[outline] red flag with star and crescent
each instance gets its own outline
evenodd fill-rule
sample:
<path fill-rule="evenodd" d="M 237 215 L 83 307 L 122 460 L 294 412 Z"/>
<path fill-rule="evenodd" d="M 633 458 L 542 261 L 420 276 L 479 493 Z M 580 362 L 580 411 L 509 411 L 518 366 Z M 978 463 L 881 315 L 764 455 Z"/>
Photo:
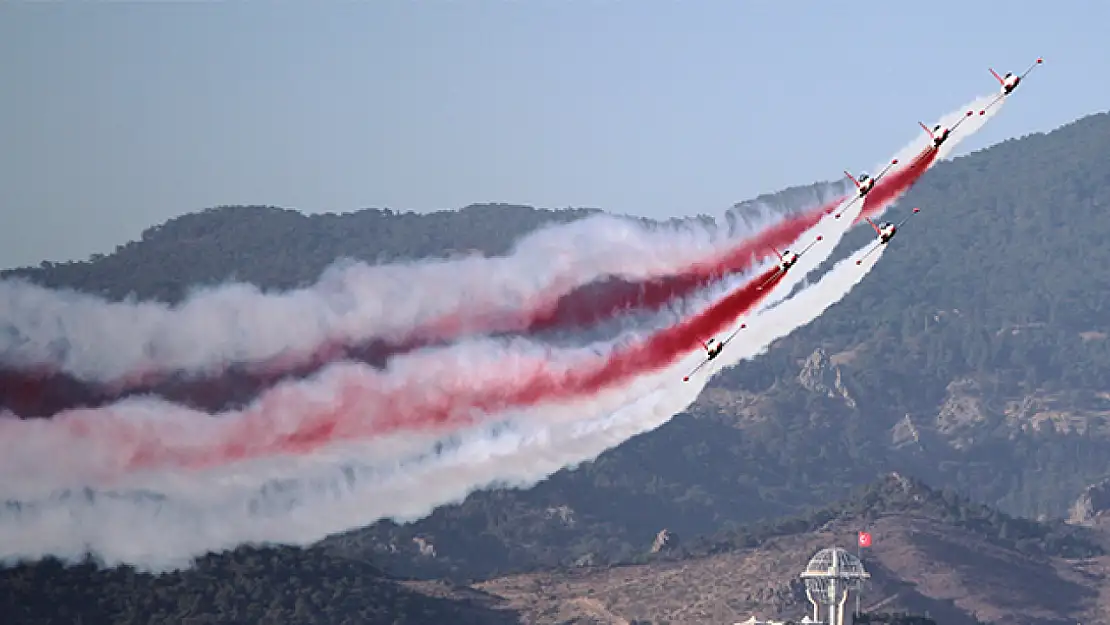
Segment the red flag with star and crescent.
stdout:
<path fill-rule="evenodd" d="M 871 547 L 872 543 L 872 537 L 870 533 L 863 531 L 858 532 L 858 543 L 859 547 L 863 548 L 867 548 Z"/>

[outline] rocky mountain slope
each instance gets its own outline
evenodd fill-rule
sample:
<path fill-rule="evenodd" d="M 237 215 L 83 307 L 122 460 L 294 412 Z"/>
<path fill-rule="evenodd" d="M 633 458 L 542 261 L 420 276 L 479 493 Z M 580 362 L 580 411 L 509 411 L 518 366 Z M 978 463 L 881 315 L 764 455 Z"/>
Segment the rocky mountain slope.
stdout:
<path fill-rule="evenodd" d="M 503 599 L 529 623 L 630 623 L 713 624 L 739 622 L 754 614 L 762 618 L 799 619 L 810 609 L 799 574 L 818 550 L 839 545 L 854 553 L 857 531 L 865 527 L 873 536 L 872 548 L 862 550 L 864 566 L 872 576 L 862 595 L 861 608 L 867 612 L 900 612 L 927 613 L 942 623 L 960 625 L 982 621 L 1011 624 L 1101 622 L 1110 616 L 1110 595 L 1104 588 L 1110 560 L 1097 546 L 1099 537 L 1083 531 L 1053 530 L 978 507 L 948 493 L 941 493 L 894 473 L 840 505 L 759 530 L 709 542 L 709 548 L 640 564 L 515 575 L 479 583 L 475 588 Z"/>

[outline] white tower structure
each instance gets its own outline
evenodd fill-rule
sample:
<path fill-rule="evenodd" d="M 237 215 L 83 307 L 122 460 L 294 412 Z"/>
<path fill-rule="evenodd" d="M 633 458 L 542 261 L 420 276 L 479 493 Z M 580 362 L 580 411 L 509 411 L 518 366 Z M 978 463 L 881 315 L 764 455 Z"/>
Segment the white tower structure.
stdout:
<path fill-rule="evenodd" d="M 870 577 L 859 559 L 842 548 L 834 547 L 821 550 L 812 557 L 805 570 L 799 576 L 805 581 L 806 595 L 813 607 L 812 621 L 836 625 L 846 625 L 844 607 L 851 592 L 859 592 L 864 581 Z"/>

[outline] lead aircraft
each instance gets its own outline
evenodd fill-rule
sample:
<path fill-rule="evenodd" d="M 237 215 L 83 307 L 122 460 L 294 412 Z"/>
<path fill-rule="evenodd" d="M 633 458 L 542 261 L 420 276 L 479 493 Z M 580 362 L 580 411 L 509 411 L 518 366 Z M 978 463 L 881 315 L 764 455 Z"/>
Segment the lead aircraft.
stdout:
<path fill-rule="evenodd" d="M 1025 77 L 1034 69 L 1039 65 L 1043 63 L 1043 58 L 1037 58 L 1035 62 L 1028 67 L 1023 74 L 1017 75 L 1007 72 L 1004 76 L 1000 76 L 991 68 L 987 69 L 996 79 L 1000 84 L 1000 94 L 985 107 L 980 111 L 980 115 L 985 115 L 986 111 L 1007 96 L 1011 94 Z"/>

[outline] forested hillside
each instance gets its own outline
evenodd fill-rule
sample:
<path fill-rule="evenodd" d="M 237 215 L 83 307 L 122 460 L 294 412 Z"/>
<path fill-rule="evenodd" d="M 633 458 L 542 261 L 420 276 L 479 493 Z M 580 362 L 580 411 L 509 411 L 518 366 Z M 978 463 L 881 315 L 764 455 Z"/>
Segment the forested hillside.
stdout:
<path fill-rule="evenodd" d="M 255 284 L 268 289 L 286 289 L 313 283 L 327 266 L 342 258 L 376 263 L 405 258 L 439 257 L 476 251 L 491 255 L 505 254 L 517 238 L 545 224 L 567 222 L 600 212 L 594 209 L 545 210 L 506 204 L 489 204 L 427 214 L 370 209 L 344 214 L 305 215 L 294 210 L 262 206 L 223 206 L 181 216 L 143 231 L 141 240 L 119 245 L 113 254 L 93 257 L 87 262 L 52 263 L 45 260 L 40 267 L 1 271 L 0 276 L 22 276 L 44 285 L 75 288 L 119 299 L 133 292 L 138 298 L 177 302 L 192 288 L 237 280 Z"/>
<path fill-rule="evenodd" d="M 719 376 L 689 413 L 574 470 L 563 471 L 533 489 L 478 492 L 458 506 L 445 506 L 423 521 L 402 527 L 386 523 L 330 541 L 342 554 L 366 553 L 395 571 L 424 575 L 482 576 L 546 564 L 625 560 L 645 551 L 662 528 L 684 536 L 711 533 L 731 525 L 791 514 L 837 497 L 887 471 L 899 470 L 1018 515 L 1061 517 L 1084 486 L 1110 474 L 1110 356 L 1108 307 L 1110 210 L 1110 116 L 1099 113 L 1053 132 L 1014 140 L 934 167 L 894 210 L 920 206 L 923 212 L 902 230 L 876 270 L 840 304 L 762 357 Z M 505 252 L 515 238 L 545 222 L 575 220 L 591 211 L 548 211 L 494 204 L 429 215 L 366 211 L 352 215 L 307 217 L 273 208 L 222 208 L 174 219 L 102 259 L 13 272 L 50 286 L 71 286 L 120 298 L 126 294 L 174 300 L 194 286 L 235 278 L 277 289 L 310 282 L 337 256 L 370 260 L 434 255 L 478 249 L 491 254 Z M 436 557 L 420 556 L 414 538 L 436 545 Z M 846 240 L 844 249 L 861 244 L 871 235 L 862 228 Z M 827 194 L 827 185 L 790 191 L 796 194 Z"/>
<path fill-rule="evenodd" d="M 449 599 L 422 594 L 386 577 L 371 565 L 314 549 L 278 548 L 266 549 L 244 548 L 231 552 L 201 559 L 193 570 L 155 576 L 124 567 L 104 570 L 90 564 L 74 567 L 51 561 L 0 569 L 0 608 L 5 624 L 32 625 L 79 623 L 86 625 L 136 625 L 152 623 L 267 623 L 387 625 L 448 623 L 463 625 L 508 625 L 519 622 L 511 611 L 494 611 L 489 601 Z"/>

